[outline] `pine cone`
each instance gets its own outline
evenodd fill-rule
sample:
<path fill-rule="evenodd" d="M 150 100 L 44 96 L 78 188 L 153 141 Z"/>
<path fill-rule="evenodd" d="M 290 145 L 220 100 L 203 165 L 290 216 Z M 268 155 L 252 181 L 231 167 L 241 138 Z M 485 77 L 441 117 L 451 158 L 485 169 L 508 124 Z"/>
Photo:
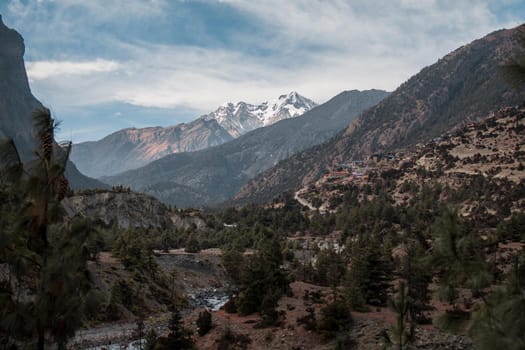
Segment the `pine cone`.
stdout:
<path fill-rule="evenodd" d="M 69 187 L 69 183 L 67 179 L 68 178 L 62 177 L 59 182 L 59 184 L 57 194 L 57 199 L 60 201 L 65 197 L 68 191 Z"/>
<path fill-rule="evenodd" d="M 45 159 L 49 161 L 51 159 L 53 150 L 53 137 L 52 132 L 48 129 L 39 133 L 40 146 L 41 146 L 43 152 L 44 158 Z"/>

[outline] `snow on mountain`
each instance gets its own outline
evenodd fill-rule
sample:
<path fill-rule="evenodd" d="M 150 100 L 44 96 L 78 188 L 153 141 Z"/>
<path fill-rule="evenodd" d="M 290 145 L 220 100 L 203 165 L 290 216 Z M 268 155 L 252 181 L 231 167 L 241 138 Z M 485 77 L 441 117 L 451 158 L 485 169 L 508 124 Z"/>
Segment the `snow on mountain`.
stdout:
<path fill-rule="evenodd" d="M 221 106 L 215 111 L 207 115 L 203 116 L 206 120 L 215 119 L 231 136 L 235 138 L 257 128 L 270 125 L 281 120 L 300 116 L 317 105 L 316 103 L 311 100 L 300 95 L 297 92 L 293 91 L 286 95 L 282 95 L 272 101 L 265 101 L 258 105 L 254 105 L 243 102 L 234 103 L 226 103 Z"/>

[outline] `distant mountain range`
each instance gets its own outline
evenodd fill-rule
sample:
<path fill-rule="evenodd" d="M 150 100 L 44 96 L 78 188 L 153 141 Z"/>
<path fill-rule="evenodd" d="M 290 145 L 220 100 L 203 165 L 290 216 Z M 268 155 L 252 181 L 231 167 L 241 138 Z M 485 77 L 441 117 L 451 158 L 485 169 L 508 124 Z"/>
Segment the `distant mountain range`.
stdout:
<path fill-rule="evenodd" d="M 166 156 L 143 167 L 110 177 L 100 178 L 106 182 L 112 184 L 121 184 L 153 195 L 165 202 L 179 206 L 197 206 L 217 204 L 230 198 L 250 179 L 297 152 L 328 140 L 364 110 L 376 104 L 389 94 L 384 91 L 376 90 L 360 91 L 355 90 L 344 92 L 327 102 L 312 109 L 301 116 L 282 120 L 266 127 L 256 129 L 222 145 L 195 152 L 179 153 Z M 284 102 L 291 100 L 298 110 L 299 95 L 292 93 L 279 99 Z"/>
<path fill-rule="evenodd" d="M 203 116 L 189 123 L 183 123 L 168 127 L 151 127 L 138 129 L 134 128 L 124 129 L 111 134 L 98 141 L 85 142 L 74 145 L 71 159 L 83 173 L 95 177 L 107 176 L 138 168 L 158 159 L 170 154 L 195 151 L 222 144 L 229 141 L 257 128 L 270 125 L 281 120 L 299 116 L 316 106 L 314 102 L 300 95 L 296 92 L 292 92 L 287 95 L 282 95 L 274 101 L 254 105 L 243 102 L 225 104 L 212 113 Z"/>
<path fill-rule="evenodd" d="M 44 106 L 31 94 L 23 59 L 25 48 L 23 39 L 19 33 L 5 26 L 0 15 L 0 138 L 13 138 L 23 162 L 27 162 L 33 158 L 36 145 L 33 137 L 32 112 Z M 65 172 L 70 184 L 75 189 L 96 187 L 103 188 L 108 187 L 100 182 L 82 175 L 70 161 Z"/>
<path fill-rule="evenodd" d="M 365 157 L 375 152 L 383 152 L 413 146 L 418 143 L 430 140 L 457 126 L 485 117 L 502 107 L 519 105 L 525 103 L 525 91 L 515 89 L 505 81 L 499 67 L 515 54 L 519 48 L 516 40 L 517 28 L 497 31 L 457 49 L 423 70 L 398 87 L 392 94 L 377 105 L 364 113 L 329 142 L 297 154 L 251 180 L 236 196 L 234 202 L 238 204 L 268 201 L 280 194 L 316 180 L 332 164 Z"/>

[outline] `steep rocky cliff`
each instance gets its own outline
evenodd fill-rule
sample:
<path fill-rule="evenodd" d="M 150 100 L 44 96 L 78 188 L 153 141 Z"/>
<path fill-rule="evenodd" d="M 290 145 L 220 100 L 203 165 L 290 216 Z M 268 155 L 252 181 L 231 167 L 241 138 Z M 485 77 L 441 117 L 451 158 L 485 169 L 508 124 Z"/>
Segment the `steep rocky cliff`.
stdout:
<path fill-rule="evenodd" d="M 30 89 L 23 59 L 25 48 L 23 38 L 16 31 L 5 26 L 0 15 L 0 138 L 13 138 L 23 161 L 31 160 L 36 143 L 33 138 L 32 113 L 35 109 L 44 107 L 32 94 Z M 82 175 L 70 161 L 67 168 L 66 174 L 73 188 L 104 188 L 106 185 Z"/>
<path fill-rule="evenodd" d="M 34 144 L 31 133 L 27 131 L 31 129 L 31 114 L 33 110 L 42 107 L 41 103 L 34 98 L 30 91 L 27 77 L 23 60 L 25 49 L 23 38 L 15 30 L 7 28 L 3 23 L 0 16 L 0 130 L 0 136 L 13 138 L 20 151 L 22 157 L 25 159 L 29 158 Z"/>

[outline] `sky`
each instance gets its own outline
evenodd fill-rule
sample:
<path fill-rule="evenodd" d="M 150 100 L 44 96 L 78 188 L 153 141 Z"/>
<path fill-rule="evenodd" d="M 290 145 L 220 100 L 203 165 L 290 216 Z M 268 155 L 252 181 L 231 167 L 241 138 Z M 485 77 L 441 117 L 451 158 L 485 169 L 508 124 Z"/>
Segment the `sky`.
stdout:
<path fill-rule="evenodd" d="M 5 24 L 21 33 L 26 43 L 25 62 L 33 94 L 51 110 L 55 118 L 62 122 L 57 139 L 78 142 L 99 139 L 117 130 L 130 127 L 167 126 L 189 121 L 212 111 L 226 101 L 258 103 L 295 90 L 321 104 L 344 90 L 384 89 L 391 91 L 413 75 L 451 51 L 497 29 L 513 27 L 525 22 L 525 0 L 172 0 L 0 0 L 0 13 Z"/>

